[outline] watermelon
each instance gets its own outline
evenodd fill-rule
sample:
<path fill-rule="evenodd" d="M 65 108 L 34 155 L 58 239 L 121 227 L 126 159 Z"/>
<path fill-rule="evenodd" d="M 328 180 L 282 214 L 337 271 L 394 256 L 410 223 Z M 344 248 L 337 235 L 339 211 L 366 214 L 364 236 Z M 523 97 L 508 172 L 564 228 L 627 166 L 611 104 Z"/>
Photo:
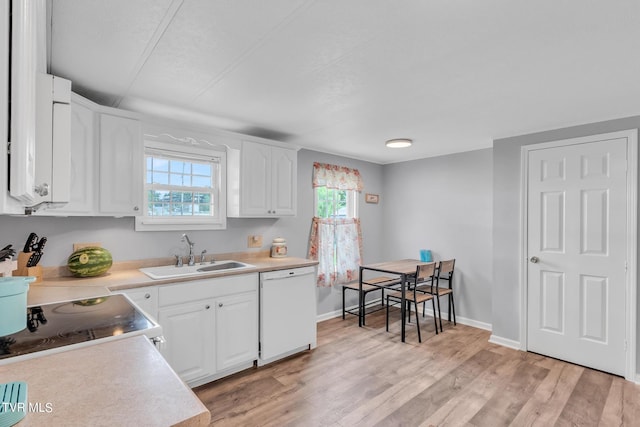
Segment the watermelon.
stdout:
<path fill-rule="evenodd" d="M 68 268 L 73 275 L 79 277 L 92 277 L 101 275 L 107 272 L 112 265 L 112 257 L 109 251 L 101 247 L 85 247 L 74 252 L 70 255 L 67 261 Z"/>

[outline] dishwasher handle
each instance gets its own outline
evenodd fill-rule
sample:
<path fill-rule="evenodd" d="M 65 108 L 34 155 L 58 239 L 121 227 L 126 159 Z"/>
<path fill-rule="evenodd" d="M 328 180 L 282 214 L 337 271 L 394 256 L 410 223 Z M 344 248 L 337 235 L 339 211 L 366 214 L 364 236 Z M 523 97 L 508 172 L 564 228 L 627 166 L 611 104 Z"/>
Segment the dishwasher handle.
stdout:
<path fill-rule="evenodd" d="M 293 277 L 297 277 L 305 275 L 314 274 L 316 270 L 314 266 L 306 267 L 288 269 L 284 270 L 278 270 L 269 272 L 261 273 L 260 274 L 261 281 L 266 281 L 270 280 L 283 279 Z"/>

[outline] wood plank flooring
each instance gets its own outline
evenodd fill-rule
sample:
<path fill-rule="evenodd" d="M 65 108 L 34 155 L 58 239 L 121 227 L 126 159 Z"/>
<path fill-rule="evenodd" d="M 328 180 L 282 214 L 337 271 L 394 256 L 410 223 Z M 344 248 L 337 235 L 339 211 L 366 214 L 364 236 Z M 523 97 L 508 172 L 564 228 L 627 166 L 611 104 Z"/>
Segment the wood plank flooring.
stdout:
<path fill-rule="evenodd" d="M 444 333 L 434 335 L 433 319 L 428 317 L 421 320 L 423 343 L 418 343 L 415 325 L 407 325 L 407 343 L 400 343 L 399 310 L 393 308 L 390 332 L 385 332 L 385 311 L 367 315 L 367 327 L 358 328 L 356 317 L 336 318 L 318 324 L 318 345 L 315 349 L 260 368 L 247 370 L 233 376 L 193 389 L 211 412 L 211 425 L 228 426 L 555 426 L 640 426 L 640 387 L 619 377 L 534 354 L 517 351 L 489 343 L 489 332 L 467 326 L 444 323 Z"/>

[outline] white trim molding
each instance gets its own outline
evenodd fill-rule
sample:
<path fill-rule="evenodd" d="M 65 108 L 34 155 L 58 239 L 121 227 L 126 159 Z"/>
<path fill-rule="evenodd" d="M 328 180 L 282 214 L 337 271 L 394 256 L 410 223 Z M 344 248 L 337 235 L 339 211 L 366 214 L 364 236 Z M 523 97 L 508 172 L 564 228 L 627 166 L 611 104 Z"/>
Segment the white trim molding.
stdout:
<path fill-rule="evenodd" d="M 456 316 L 456 322 L 464 325 L 490 331 L 492 330 L 492 325 L 489 323 L 479 321 L 459 316 Z M 335 318 L 342 316 L 342 309 L 330 312 L 317 315 L 317 323 Z M 357 310 L 357 304 L 351 305 L 353 306 L 346 307 L 346 310 Z M 424 312 L 429 316 L 433 316 L 433 309 L 428 309 Z M 380 302 L 379 298 L 366 302 Z M 347 314 L 349 317 L 354 316 L 350 314 Z"/>
<path fill-rule="evenodd" d="M 492 334 L 489 339 L 489 342 L 495 344 L 509 348 L 517 350 L 521 350 L 521 342 L 519 341 L 509 339 Z"/>
<path fill-rule="evenodd" d="M 528 312 L 527 289 L 527 253 L 528 243 L 527 239 L 528 209 L 527 193 L 528 183 L 528 156 L 531 151 L 535 150 L 573 145 L 605 140 L 627 138 L 627 225 L 626 270 L 625 334 L 626 347 L 625 366 L 625 379 L 638 383 L 638 376 L 636 371 L 637 337 L 637 262 L 638 230 L 637 225 L 638 215 L 637 211 L 638 205 L 637 195 L 638 191 L 638 129 L 630 129 L 621 131 L 522 146 L 521 150 L 520 221 L 520 247 L 519 280 L 520 302 L 520 342 L 512 341 L 512 344 L 518 344 L 520 350 L 527 351 L 527 326 Z M 496 342 L 504 339 L 496 337 Z"/>

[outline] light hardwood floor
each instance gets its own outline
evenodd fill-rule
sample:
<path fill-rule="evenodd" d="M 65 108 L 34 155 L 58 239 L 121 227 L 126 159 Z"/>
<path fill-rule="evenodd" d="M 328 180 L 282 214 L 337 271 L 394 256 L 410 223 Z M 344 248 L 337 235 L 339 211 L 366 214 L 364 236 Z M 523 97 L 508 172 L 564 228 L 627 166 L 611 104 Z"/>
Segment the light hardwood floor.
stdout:
<path fill-rule="evenodd" d="M 261 368 L 251 369 L 193 390 L 211 411 L 212 425 L 231 426 L 499 426 L 640 426 L 640 387 L 621 378 L 535 354 L 517 351 L 489 343 L 489 332 L 467 326 L 444 323 L 444 334 L 434 335 L 433 319 L 428 317 L 421 320 L 423 341 L 419 345 L 414 324 L 407 325 L 407 343 L 400 343 L 399 310 L 393 310 L 390 332 L 385 332 L 384 310 L 367 316 L 367 327 L 358 328 L 356 317 L 330 319 L 318 324 L 318 345 L 316 349 Z"/>

